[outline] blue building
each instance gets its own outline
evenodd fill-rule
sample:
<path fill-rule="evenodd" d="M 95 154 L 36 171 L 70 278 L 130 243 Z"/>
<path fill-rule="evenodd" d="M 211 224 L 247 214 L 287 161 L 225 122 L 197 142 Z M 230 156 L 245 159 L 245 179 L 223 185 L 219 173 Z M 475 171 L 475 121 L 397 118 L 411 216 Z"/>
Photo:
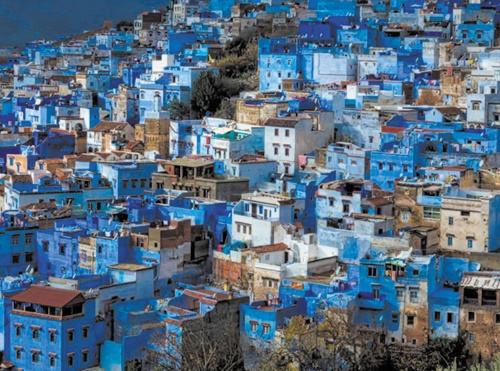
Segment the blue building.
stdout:
<path fill-rule="evenodd" d="M 13 308 L 10 314 L 10 335 L 6 358 L 14 363 L 16 367 L 29 370 L 34 369 L 77 370 L 99 365 L 99 350 L 104 340 L 104 322 L 98 320 L 94 298 L 85 295 L 80 291 L 59 289 L 45 286 L 31 286 L 30 288 L 11 297 Z"/>

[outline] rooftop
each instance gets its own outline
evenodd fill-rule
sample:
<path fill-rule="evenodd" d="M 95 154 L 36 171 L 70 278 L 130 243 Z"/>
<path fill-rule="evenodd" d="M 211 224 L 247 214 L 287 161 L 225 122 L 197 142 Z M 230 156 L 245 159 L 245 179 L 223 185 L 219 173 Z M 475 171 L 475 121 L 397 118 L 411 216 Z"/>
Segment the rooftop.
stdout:
<path fill-rule="evenodd" d="M 47 286 L 43 286 L 33 285 L 28 289 L 11 297 L 11 301 L 23 302 L 59 308 L 65 306 L 71 302 L 76 301 L 83 302 L 85 300 L 81 292 L 76 290 L 72 290 L 60 289 Z"/>

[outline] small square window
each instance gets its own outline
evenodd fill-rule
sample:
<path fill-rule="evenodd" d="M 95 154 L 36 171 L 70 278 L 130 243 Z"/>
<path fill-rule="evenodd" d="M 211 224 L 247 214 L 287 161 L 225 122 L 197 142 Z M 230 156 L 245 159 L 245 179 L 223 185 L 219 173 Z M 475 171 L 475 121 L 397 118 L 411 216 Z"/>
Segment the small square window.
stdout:
<path fill-rule="evenodd" d="M 447 323 L 454 323 L 454 314 L 450 312 L 448 312 L 447 315 Z"/>
<path fill-rule="evenodd" d="M 414 315 L 407 315 L 407 325 L 409 326 L 413 326 L 415 322 L 415 318 Z"/>
<path fill-rule="evenodd" d="M 454 218 L 453 217 L 449 217 L 448 220 L 450 226 L 454 224 Z"/>
<path fill-rule="evenodd" d="M 12 256 L 12 263 L 15 264 L 19 264 L 20 262 L 20 253 L 13 253 Z"/>
<path fill-rule="evenodd" d="M 467 248 L 471 248 L 469 249 L 473 248 L 474 244 L 474 239 L 470 238 L 467 238 Z"/>
<path fill-rule="evenodd" d="M 419 270 L 415 269 L 413 271 L 413 276 L 418 276 L 419 274 Z"/>
<path fill-rule="evenodd" d="M 263 333 L 265 334 L 269 334 L 269 329 L 271 327 L 267 324 L 263 324 Z"/>
<path fill-rule="evenodd" d="M 72 355 L 68 355 L 67 360 L 68 367 L 72 367 L 74 363 L 74 356 Z"/>
<path fill-rule="evenodd" d="M 476 318 L 476 313 L 473 311 L 469 311 L 468 314 L 468 322 L 475 322 Z"/>
<path fill-rule="evenodd" d="M 89 335 L 89 328 L 88 326 L 84 326 L 82 329 L 82 337 L 83 339 L 87 339 Z"/>
<path fill-rule="evenodd" d="M 404 301 L 404 290 L 402 289 L 397 289 L 396 292 L 396 296 L 398 301 Z"/>
<path fill-rule="evenodd" d="M 368 270 L 368 276 L 371 277 L 376 277 L 378 276 L 378 272 L 377 268 L 373 267 L 369 267 Z"/>
<path fill-rule="evenodd" d="M 397 323 L 398 321 L 398 312 L 393 312 L 392 315 L 392 321 L 393 323 Z"/>
<path fill-rule="evenodd" d="M 434 314 L 434 321 L 436 322 L 440 322 L 441 320 L 441 312 L 437 311 L 435 311 Z"/>

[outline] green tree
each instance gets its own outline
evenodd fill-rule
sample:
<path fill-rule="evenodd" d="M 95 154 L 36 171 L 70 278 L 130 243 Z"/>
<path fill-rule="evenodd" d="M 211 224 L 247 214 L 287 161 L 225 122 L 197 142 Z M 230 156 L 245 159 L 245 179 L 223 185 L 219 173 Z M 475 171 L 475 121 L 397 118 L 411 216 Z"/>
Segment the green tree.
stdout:
<path fill-rule="evenodd" d="M 236 107 L 235 103 L 228 99 L 224 99 L 221 103 L 219 108 L 215 114 L 214 115 L 215 117 L 220 118 L 232 120 L 234 119 Z"/>
<path fill-rule="evenodd" d="M 206 115 L 207 113 L 212 114 L 217 111 L 223 99 L 227 97 L 227 94 L 221 81 L 220 77 L 216 76 L 211 70 L 206 72 L 202 72 L 193 84 L 191 102 L 191 108 L 195 118 L 200 118 Z"/>
<path fill-rule="evenodd" d="M 168 104 L 166 108 L 170 113 L 170 118 L 173 120 L 185 120 L 190 118 L 191 114 L 191 108 L 189 104 L 182 102 L 181 103 L 178 99 L 174 99 L 173 101 Z"/>
<path fill-rule="evenodd" d="M 324 319 L 315 326 L 306 325 L 302 317 L 293 317 L 283 335 L 283 345 L 269 352 L 266 359 L 261 367 L 262 370 L 321 370 L 344 371 L 367 371 L 390 370 L 388 363 L 389 359 L 386 346 L 378 342 L 380 334 L 375 331 L 365 331 L 357 327 L 353 321 L 353 309 L 347 309 L 331 308 L 320 315 Z"/>

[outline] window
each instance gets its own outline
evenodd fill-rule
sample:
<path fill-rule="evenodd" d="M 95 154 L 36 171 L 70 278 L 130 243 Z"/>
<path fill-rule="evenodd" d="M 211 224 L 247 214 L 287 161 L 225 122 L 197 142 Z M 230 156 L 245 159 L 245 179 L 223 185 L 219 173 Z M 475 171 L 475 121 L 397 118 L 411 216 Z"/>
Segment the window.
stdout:
<path fill-rule="evenodd" d="M 27 233 L 25 236 L 25 244 L 31 244 L 33 241 L 33 233 Z"/>
<path fill-rule="evenodd" d="M 274 147 L 274 155 L 278 155 L 279 151 L 278 147 Z"/>
<path fill-rule="evenodd" d="M 404 301 L 404 290 L 402 289 L 397 289 L 396 292 L 396 296 L 398 301 Z"/>
<path fill-rule="evenodd" d="M 454 314 L 450 312 L 448 312 L 447 315 L 447 323 L 453 323 L 454 321 Z"/>
<path fill-rule="evenodd" d="M 434 321 L 436 322 L 440 322 L 441 320 L 441 313 L 439 311 L 435 311 L 434 314 Z"/>
<path fill-rule="evenodd" d="M 33 329 L 32 334 L 32 339 L 36 340 L 40 340 L 40 330 L 38 329 Z"/>
<path fill-rule="evenodd" d="M 453 238 L 452 236 L 448 236 L 447 239 L 447 245 L 449 246 L 453 246 Z"/>
<path fill-rule="evenodd" d="M 33 252 L 26 252 L 25 255 L 25 259 L 26 263 L 34 262 L 33 261 Z"/>
<path fill-rule="evenodd" d="M 334 206 L 334 198 L 332 197 L 333 198 L 329 198 L 329 204 L 330 206 Z"/>
<path fill-rule="evenodd" d="M 51 331 L 49 335 L 49 341 L 52 343 L 56 342 L 55 341 L 56 335 L 54 331 Z"/>
<path fill-rule="evenodd" d="M 289 156 L 290 154 L 290 150 L 287 146 L 285 149 L 285 156 Z"/>
<path fill-rule="evenodd" d="M 67 335 L 68 333 L 68 342 L 73 342 L 74 340 L 74 330 L 68 330 Z"/>
<path fill-rule="evenodd" d="M 15 234 L 11 236 L 11 243 L 14 247 L 15 246 L 19 245 L 20 240 L 20 236 L 19 234 Z"/>
<path fill-rule="evenodd" d="M 22 351 L 19 349 L 17 349 L 16 352 L 16 359 L 18 360 L 22 359 Z"/>
<path fill-rule="evenodd" d="M 474 342 L 475 338 L 474 333 L 469 333 L 469 342 L 472 343 Z"/>
<path fill-rule="evenodd" d="M 379 170 L 383 170 L 383 163 L 381 162 L 378 163 L 378 168 Z"/>
<path fill-rule="evenodd" d="M 379 299 L 380 295 L 380 290 L 378 288 L 374 288 L 372 291 L 373 297 L 373 299 Z"/>
<path fill-rule="evenodd" d="M 415 322 L 415 318 L 414 315 L 407 315 L 407 326 L 413 326 Z"/>
<path fill-rule="evenodd" d="M 61 255 L 65 255 L 65 249 L 66 245 L 64 243 L 60 243 L 59 246 L 59 254 Z"/>
<path fill-rule="evenodd" d="M 368 270 L 368 276 L 371 277 L 377 277 L 378 275 L 378 271 L 376 267 L 369 267 Z"/>
<path fill-rule="evenodd" d="M 87 363 L 89 359 L 89 355 L 88 351 L 83 351 L 82 354 L 82 363 Z"/>
<path fill-rule="evenodd" d="M 413 303 L 418 303 L 419 301 L 418 295 L 418 291 L 416 290 L 410 290 L 410 302 Z"/>
<path fill-rule="evenodd" d="M 453 217 L 449 217 L 448 220 L 450 226 L 453 225 L 454 221 L 454 218 Z"/>
<path fill-rule="evenodd" d="M 470 216 L 470 212 L 468 211 L 461 211 L 461 216 Z"/>
<path fill-rule="evenodd" d="M 89 328 L 88 326 L 84 326 L 82 329 L 82 338 L 84 339 L 88 338 L 89 334 Z"/>
<path fill-rule="evenodd" d="M 49 360 L 49 364 L 51 368 L 54 368 L 56 365 L 56 360 L 54 356 L 50 356 Z"/>
<path fill-rule="evenodd" d="M 473 248 L 474 246 L 474 239 L 472 238 L 467 238 L 467 248 Z"/>
<path fill-rule="evenodd" d="M 495 316 L 495 322 L 496 324 L 500 324 L 500 313 L 496 313 Z"/>
<path fill-rule="evenodd" d="M 279 129 L 277 128 L 274 129 L 274 134 L 275 136 L 279 136 Z"/>
<path fill-rule="evenodd" d="M 417 339 L 413 339 L 412 341 L 412 345 L 416 346 L 417 344 Z"/>
<path fill-rule="evenodd" d="M 468 314 L 468 320 L 466 321 L 471 322 L 475 322 L 476 316 L 475 317 L 475 312 L 473 311 L 469 311 Z"/>
<path fill-rule="evenodd" d="M 392 312 L 392 321 L 393 323 L 397 323 L 398 321 L 398 312 Z"/>
<path fill-rule="evenodd" d="M 414 269 L 412 273 L 413 273 L 413 276 L 418 276 L 419 274 L 419 270 L 415 269 Z"/>
<path fill-rule="evenodd" d="M 269 324 L 263 324 L 263 333 L 265 334 L 269 334 L 269 328 L 270 328 Z"/>
<path fill-rule="evenodd" d="M 406 210 L 401 213 L 401 221 L 405 223 L 407 223 L 408 222 L 410 218 L 410 214 L 409 211 Z"/>
<path fill-rule="evenodd" d="M 128 180 L 122 180 L 122 189 L 127 189 L 128 184 Z"/>
<path fill-rule="evenodd" d="M 71 354 L 67 356 L 67 361 L 68 367 L 72 367 L 74 363 L 74 355 Z"/>
<path fill-rule="evenodd" d="M 255 322 L 251 322 L 251 330 L 252 332 L 256 332 L 257 330 L 257 323 Z"/>
<path fill-rule="evenodd" d="M 389 163 L 389 171 L 393 171 L 394 169 L 394 164 L 393 163 Z"/>
<path fill-rule="evenodd" d="M 440 208 L 436 207 L 424 207 L 423 214 L 424 214 L 424 218 L 429 219 L 440 219 Z"/>
<path fill-rule="evenodd" d="M 408 164 L 403 164 L 403 172 L 408 172 Z"/>
<path fill-rule="evenodd" d="M 289 137 L 290 135 L 290 131 L 291 130 L 287 129 L 285 131 L 285 137 Z"/>
<path fill-rule="evenodd" d="M 472 102 L 472 110 L 480 110 L 480 102 Z"/>
<path fill-rule="evenodd" d="M 47 240 L 43 240 L 42 243 L 43 252 L 48 252 L 49 242 Z"/>
<path fill-rule="evenodd" d="M 40 361 L 40 354 L 37 352 L 33 352 L 32 355 L 32 363 L 39 363 Z"/>
<path fill-rule="evenodd" d="M 348 203 L 344 203 L 343 206 L 343 212 L 345 213 L 349 213 L 349 205 Z"/>
<path fill-rule="evenodd" d="M 20 262 L 20 253 L 13 253 L 12 256 L 12 263 L 15 264 L 19 264 Z"/>
<path fill-rule="evenodd" d="M 22 334 L 22 330 L 21 326 L 16 326 L 16 328 L 15 332 L 16 336 L 21 336 Z"/>

